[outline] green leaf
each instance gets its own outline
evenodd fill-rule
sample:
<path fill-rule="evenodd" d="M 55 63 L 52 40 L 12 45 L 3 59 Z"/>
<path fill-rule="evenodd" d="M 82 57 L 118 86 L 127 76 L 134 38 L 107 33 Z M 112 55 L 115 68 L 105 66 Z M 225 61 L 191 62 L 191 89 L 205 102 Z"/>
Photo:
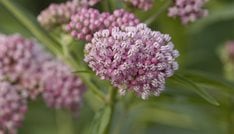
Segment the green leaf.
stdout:
<path fill-rule="evenodd" d="M 192 89 L 194 91 L 200 96 L 210 103 L 214 105 L 218 106 L 219 104 L 215 98 L 210 95 L 209 94 L 209 93 L 204 90 L 205 89 L 200 88 L 197 84 L 190 80 L 185 77 L 178 75 L 174 75 L 172 78 L 172 80 L 174 80 L 179 83 L 187 87 L 189 88 L 187 89 Z"/>
<path fill-rule="evenodd" d="M 136 119 L 140 122 L 154 122 L 159 123 L 176 127 L 185 128 L 193 128 L 194 126 L 194 125 L 191 118 L 187 115 L 181 113 L 166 109 L 160 108 L 148 108 L 150 107 L 143 109 L 142 108 L 141 113 L 144 113 L 144 116 L 140 116 Z M 155 114 L 152 114 L 153 113 Z"/>
<path fill-rule="evenodd" d="M 130 108 L 127 112 L 125 111 L 121 114 L 123 114 L 119 121 L 120 125 L 122 131 L 118 133 L 127 133 L 125 134 L 132 133 L 137 133 L 142 130 L 147 129 L 147 124 L 157 123 L 157 125 L 166 125 L 172 127 L 186 129 L 196 129 L 197 127 L 193 119 L 193 116 L 191 116 L 187 113 L 185 113 L 181 111 L 181 107 L 176 107 L 176 109 L 171 108 L 165 105 L 165 102 L 161 101 L 160 102 L 155 101 L 151 102 L 141 102 L 137 104 Z M 170 106 L 174 105 L 170 102 L 169 106 Z M 177 105 L 175 106 L 180 106 L 181 104 L 181 103 Z"/>
<path fill-rule="evenodd" d="M 184 75 L 185 77 L 191 79 L 196 82 L 205 86 L 211 87 L 217 89 L 222 89 L 220 90 L 225 91 L 231 94 L 234 94 L 234 84 L 225 80 L 225 79 L 218 76 L 214 76 L 206 73 L 204 72 L 192 71 L 188 71 L 190 72 L 184 73 Z"/>
<path fill-rule="evenodd" d="M 234 4 L 230 4 L 230 5 L 225 7 L 225 8 L 218 10 L 217 10 L 214 12 L 209 13 L 209 15 L 198 21 L 193 25 L 192 24 L 191 31 L 193 33 L 195 33 L 202 30 L 202 29 L 208 25 L 221 21 L 224 21 L 234 19 Z"/>
<path fill-rule="evenodd" d="M 108 108 L 107 106 L 101 109 L 97 112 L 96 113 L 90 127 L 90 134 L 104 134 L 105 131 L 107 126 L 108 126 L 110 118 L 111 118 L 111 109 L 108 105 Z"/>

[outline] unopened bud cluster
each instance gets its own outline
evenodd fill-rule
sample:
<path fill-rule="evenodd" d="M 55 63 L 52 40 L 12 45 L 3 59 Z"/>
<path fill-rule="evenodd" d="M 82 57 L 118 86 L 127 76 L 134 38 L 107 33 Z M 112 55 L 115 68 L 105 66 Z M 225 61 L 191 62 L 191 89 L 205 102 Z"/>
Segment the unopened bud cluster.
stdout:
<path fill-rule="evenodd" d="M 171 8 L 170 6 L 168 14 L 171 17 L 180 17 L 181 20 L 183 24 L 186 24 L 190 22 L 194 22 L 196 20 L 200 18 L 208 15 L 208 11 L 204 9 L 203 8 L 204 4 L 208 1 L 206 0 L 174 0 L 174 4 Z"/>
<path fill-rule="evenodd" d="M 70 16 L 74 14 L 80 9 L 81 5 L 79 3 L 72 1 L 67 1 L 66 3 L 56 4 L 52 4 L 46 9 L 41 12 L 37 18 L 38 21 L 41 25 L 42 26 L 47 29 L 51 29 L 57 26 L 68 23 L 70 19 Z"/>
<path fill-rule="evenodd" d="M 71 17 L 71 22 L 67 25 L 66 30 L 71 33 L 72 36 L 77 39 L 89 41 L 92 39 L 94 33 L 100 30 L 105 29 L 112 29 L 113 27 L 124 26 L 134 26 L 138 24 L 139 22 L 139 20 L 133 14 L 123 10 L 124 9 L 119 9 L 114 11 L 113 14 L 110 14 L 106 12 L 102 13 L 101 14 L 98 10 L 90 8 L 84 8 Z"/>

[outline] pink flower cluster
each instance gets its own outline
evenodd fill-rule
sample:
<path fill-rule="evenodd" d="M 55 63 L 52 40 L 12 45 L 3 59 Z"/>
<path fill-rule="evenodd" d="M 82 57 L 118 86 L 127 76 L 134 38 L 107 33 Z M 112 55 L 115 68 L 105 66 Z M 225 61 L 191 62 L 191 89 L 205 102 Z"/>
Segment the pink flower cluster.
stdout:
<path fill-rule="evenodd" d="M 44 62 L 50 59 L 51 57 L 40 48 L 34 41 L 28 40 L 18 35 L 4 36 L 6 35 L 0 35 L 0 81 L 3 80 L 7 80 L 21 87 L 20 90 L 25 93 L 24 94 L 33 99 L 35 99 L 37 95 L 42 91 L 39 81 L 42 71 L 40 65 Z"/>
<path fill-rule="evenodd" d="M 72 1 L 67 1 L 66 3 L 56 4 L 52 4 L 46 9 L 41 12 L 38 17 L 37 16 L 38 21 L 41 25 L 42 26 L 47 29 L 50 29 L 60 25 L 68 23 L 70 19 L 70 16 L 74 14 L 80 9 L 81 5 L 79 3 Z"/>
<path fill-rule="evenodd" d="M 81 80 L 76 76 L 72 73 L 70 68 L 64 64 L 58 61 L 51 61 L 46 63 L 45 63 L 43 68 L 45 73 L 44 73 L 42 77 L 44 85 L 43 86 L 44 90 L 42 95 L 45 101 L 49 107 L 52 107 L 58 109 L 64 108 L 69 110 L 73 112 L 77 112 L 78 109 L 82 99 L 82 95 L 85 90 L 85 87 Z"/>
<path fill-rule="evenodd" d="M 122 1 L 128 2 L 135 7 L 140 8 L 138 9 L 142 9 L 146 11 L 150 9 L 153 5 L 153 0 L 124 0 Z"/>
<path fill-rule="evenodd" d="M 157 96 L 164 89 L 165 83 L 166 78 L 173 75 L 174 71 L 178 69 L 178 65 L 174 58 L 179 57 L 179 52 L 176 50 L 174 50 L 174 46 L 169 35 L 160 33 L 156 31 L 152 31 L 143 24 L 140 24 L 134 27 L 132 26 L 123 27 L 119 28 L 117 27 L 110 29 L 103 30 L 95 33 L 91 43 L 86 44 L 85 51 L 85 60 L 95 73 L 102 78 L 100 79 L 110 80 L 114 86 L 119 88 L 121 93 L 124 94 L 127 90 L 136 92 L 140 96 L 145 99 L 152 94 Z"/>
<path fill-rule="evenodd" d="M 104 21 L 105 17 L 105 15 L 101 15 L 99 11 L 95 9 L 89 8 L 82 8 L 81 10 L 71 17 L 71 21 L 66 27 L 66 31 L 70 32 L 73 37 L 78 39 L 87 40 L 91 40 L 92 36 L 92 34 L 100 29 L 104 28 L 103 24 L 101 23 Z"/>
<path fill-rule="evenodd" d="M 85 88 L 78 76 L 71 73 L 70 68 L 55 59 L 41 48 L 39 46 L 36 42 L 26 39 L 19 35 L 14 35 L 8 36 L 4 35 L 0 35 L 0 133 L 5 133 L 9 132 L 11 134 L 16 131 L 16 129 L 20 124 L 26 111 L 26 102 L 28 98 L 32 99 L 36 99 L 37 95 L 43 95 L 45 101 L 49 106 L 57 108 L 64 108 L 73 111 L 77 110 L 81 101 L 82 94 L 85 90 Z"/>
<path fill-rule="evenodd" d="M 190 22 L 194 22 L 196 20 L 200 18 L 208 15 L 208 11 L 203 9 L 204 4 L 208 1 L 206 0 L 174 0 L 174 7 L 173 5 L 170 9 L 169 7 L 169 11 L 168 15 L 171 17 L 176 17 L 176 16 L 180 17 L 181 20 L 183 24 L 186 24 Z"/>
<path fill-rule="evenodd" d="M 71 17 L 71 22 L 67 25 L 66 30 L 71 33 L 72 36 L 77 39 L 89 41 L 92 39 L 94 33 L 100 30 L 108 28 L 111 29 L 112 27 L 119 26 L 134 26 L 138 24 L 139 22 L 139 20 L 131 13 L 127 12 L 122 9 L 115 10 L 112 15 L 106 12 L 102 13 L 101 14 L 98 10 L 90 8 L 84 8 Z"/>
<path fill-rule="evenodd" d="M 20 127 L 25 116 L 25 114 L 27 110 L 27 103 L 25 98 L 21 98 L 23 97 L 17 92 L 17 89 L 8 82 L 5 82 L 1 81 L 0 84 L 0 133 L 3 134 L 16 134 L 17 132 L 17 128 Z"/>

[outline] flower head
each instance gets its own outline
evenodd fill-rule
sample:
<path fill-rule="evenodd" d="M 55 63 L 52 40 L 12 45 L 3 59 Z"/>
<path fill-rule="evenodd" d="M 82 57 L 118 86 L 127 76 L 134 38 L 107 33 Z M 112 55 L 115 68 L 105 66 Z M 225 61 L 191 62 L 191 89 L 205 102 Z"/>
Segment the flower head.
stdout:
<path fill-rule="evenodd" d="M 99 30 L 104 28 L 103 22 L 105 18 L 105 16 L 101 15 L 99 11 L 95 9 L 89 8 L 82 8 L 81 10 L 71 17 L 71 22 L 66 26 L 66 30 L 71 33 L 71 35 L 75 38 L 83 40 L 91 40 L 93 33 Z"/>
<path fill-rule="evenodd" d="M 50 29 L 60 25 L 65 24 L 69 22 L 71 16 L 74 14 L 80 9 L 81 5 L 79 3 L 72 1 L 67 1 L 66 3 L 56 4 L 52 4 L 46 9 L 41 12 L 37 18 L 38 21 L 41 25 L 42 26 L 47 29 Z"/>
<path fill-rule="evenodd" d="M 21 96 L 17 91 L 17 87 L 15 86 L 13 86 L 9 83 L 5 81 L 0 81 L 0 133 L 6 134 L 4 133 L 14 134 L 17 132 L 17 128 L 21 126 L 23 120 L 26 112 L 27 110 L 27 106 L 26 99 Z"/>
<path fill-rule="evenodd" d="M 108 15 L 109 16 L 105 18 L 103 22 L 105 26 L 105 29 L 112 29 L 113 27 L 128 26 L 136 26 L 140 22 L 138 18 L 136 18 L 134 14 L 126 11 L 123 9 L 117 9 L 112 13 L 114 14 Z"/>
<path fill-rule="evenodd" d="M 0 35 L 0 80 L 6 80 L 6 79 L 12 83 L 20 85 L 23 88 L 19 88 L 22 89 L 25 93 L 25 94 L 33 99 L 41 92 L 40 83 L 39 83 L 41 75 L 41 71 L 40 65 L 44 62 L 51 58 L 50 57 L 50 56 L 42 50 L 37 43 L 31 40 L 28 40 L 19 35 L 14 35 L 8 36 L 4 35 Z"/>
<path fill-rule="evenodd" d="M 44 89 L 43 93 L 43 97 L 48 106 L 51 107 L 58 109 L 64 108 L 73 111 L 71 112 L 76 112 L 78 109 L 81 102 L 83 92 L 85 91 L 85 87 L 81 80 L 74 74 L 72 74 L 70 68 L 59 61 L 51 61 L 49 62 L 48 62 L 43 65 L 43 69 L 44 71 L 42 80 L 43 80 Z"/>
<path fill-rule="evenodd" d="M 156 31 L 152 31 L 143 24 L 138 25 L 133 27 L 122 27 L 120 28 L 116 27 L 111 30 L 103 30 L 95 33 L 93 38 L 91 42 L 86 45 L 85 52 L 86 54 L 84 59 L 96 74 L 102 78 L 100 79 L 110 80 L 112 84 L 120 89 L 120 92 L 124 94 L 127 90 L 131 90 L 135 92 L 144 99 L 151 95 L 158 95 L 164 89 L 166 78 L 173 75 L 174 71 L 178 69 L 178 65 L 174 58 L 179 57 L 179 52 L 176 50 L 174 50 L 174 46 L 169 35 L 160 33 Z"/>
<path fill-rule="evenodd" d="M 208 1 L 206 0 L 174 0 L 174 4 L 171 8 L 170 6 L 168 14 L 171 17 L 176 17 L 176 16 L 180 17 L 181 20 L 183 24 L 186 24 L 190 22 L 194 22 L 196 20 L 200 18 L 208 15 L 208 11 L 203 9 L 204 4 Z"/>
<path fill-rule="evenodd" d="M 140 8 L 138 9 L 142 9 L 146 11 L 150 9 L 153 5 L 153 1 L 151 0 L 122 0 L 129 3 L 135 7 Z"/>
<path fill-rule="evenodd" d="M 116 26 L 134 26 L 138 24 L 139 22 L 139 20 L 131 13 L 127 12 L 122 9 L 115 10 L 112 15 L 106 12 L 102 13 L 101 14 L 98 10 L 90 8 L 84 8 L 71 17 L 71 22 L 66 26 L 66 30 L 71 33 L 72 36 L 77 39 L 89 41 L 92 39 L 94 33 L 100 30 L 105 29 L 110 29 Z"/>

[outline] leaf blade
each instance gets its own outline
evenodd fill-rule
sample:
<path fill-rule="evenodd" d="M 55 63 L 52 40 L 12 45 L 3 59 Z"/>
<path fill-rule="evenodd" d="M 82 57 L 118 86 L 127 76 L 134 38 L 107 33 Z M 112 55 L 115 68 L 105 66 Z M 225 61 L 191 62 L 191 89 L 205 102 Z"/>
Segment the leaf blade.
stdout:
<path fill-rule="evenodd" d="M 193 89 L 194 93 L 195 92 L 204 99 L 208 102 L 214 105 L 218 106 L 220 105 L 216 99 L 207 92 L 201 88 L 195 83 L 194 82 L 189 80 L 190 79 L 187 79 L 182 76 L 178 75 L 175 75 L 171 78 L 174 80 L 180 83 Z"/>

